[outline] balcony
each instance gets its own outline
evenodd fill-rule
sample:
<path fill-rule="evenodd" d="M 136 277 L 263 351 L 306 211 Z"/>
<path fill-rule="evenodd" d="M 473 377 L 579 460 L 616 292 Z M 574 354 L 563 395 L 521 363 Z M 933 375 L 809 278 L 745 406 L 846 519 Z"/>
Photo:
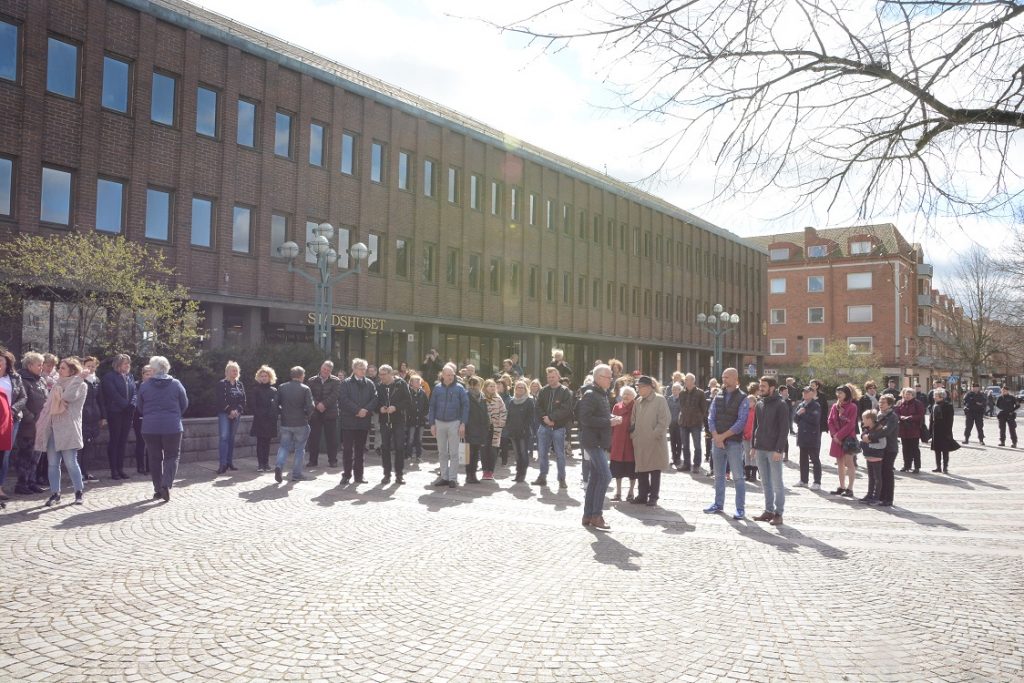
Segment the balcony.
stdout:
<path fill-rule="evenodd" d="M 934 337 L 934 331 L 931 325 L 918 325 L 917 330 L 917 337 Z"/>
<path fill-rule="evenodd" d="M 924 263 L 918 263 L 917 266 L 917 273 L 918 277 L 926 277 L 931 278 L 933 275 L 933 268 L 932 264 Z"/>
<path fill-rule="evenodd" d="M 917 294 L 917 305 L 920 307 L 930 307 L 933 305 L 931 295 L 926 293 L 924 294 Z"/>

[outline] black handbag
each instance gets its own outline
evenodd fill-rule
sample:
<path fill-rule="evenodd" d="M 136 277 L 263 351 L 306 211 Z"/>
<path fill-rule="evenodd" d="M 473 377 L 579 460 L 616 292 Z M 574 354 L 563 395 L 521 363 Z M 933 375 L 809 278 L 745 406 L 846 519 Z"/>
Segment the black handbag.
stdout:
<path fill-rule="evenodd" d="M 860 447 L 857 438 L 853 436 L 847 436 L 842 443 L 842 449 L 845 454 L 854 454 L 860 452 Z"/>
<path fill-rule="evenodd" d="M 931 430 L 927 424 L 922 423 L 920 430 L 920 440 L 925 443 L 930 442 L 931 438 Z"/>

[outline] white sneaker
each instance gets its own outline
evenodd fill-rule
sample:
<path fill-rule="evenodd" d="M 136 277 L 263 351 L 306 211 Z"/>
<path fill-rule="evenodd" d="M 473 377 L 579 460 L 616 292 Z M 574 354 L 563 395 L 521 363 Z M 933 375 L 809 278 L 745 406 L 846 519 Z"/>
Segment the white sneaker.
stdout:
<path fill-rule="evenodd" d="M 812 483 L 810 486 L 811 490 L 820 490 L 821 487 L 819 483 Z"/>

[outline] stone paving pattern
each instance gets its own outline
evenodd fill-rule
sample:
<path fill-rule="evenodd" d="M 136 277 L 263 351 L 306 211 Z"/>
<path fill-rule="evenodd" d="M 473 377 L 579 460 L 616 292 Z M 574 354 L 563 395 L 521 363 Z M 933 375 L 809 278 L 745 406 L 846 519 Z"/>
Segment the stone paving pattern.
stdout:
<path fill-rule="evenodd" d="M 1024 681 L 1024 497 L 1020 483 L 1024 451 L 986 447 L 972 445 L 952 454 L 950 475 L 898 475 L 895 510 L 886 511 L 790 485 L 799 480 L 795 462 L 788 463 L 786 525 L 780 528 L 700 513 L 713 497 L 709 477 L 666 473 L 660 509 L 609 503 L 605 516 L 614 529 L 607 535 L 582 528 L 578 461 L 570 468 L 568 492 L 513 484 L 505 468 L 493 484 L 432 490 L 436 460 L 412 466 L 405 486 L 380 486 L 379 460 L 370 458 L 366 485 L 337 488 L 340 472 L 320 468 L 314 480 L 276 485 L 272 474 L 257 474 L 250 459 L 232 476 L 214 477 L 215 462 L 182 466 L 169 504 L 150 501 L 151 485 L 139 475 L 124 483 L 92 486 L 84 506 L 41 507 L 46 497 L 13 500 L 0 515 L 4 616 L 0 629 L 0 680 L 34 681 L 266 680 L 385 681 L 997 681 Z M 761 512 L 760 486 L 748 488 L 748 518 Z M 823 488 L 836 488 L 835 468 L 826 468 Z"/>

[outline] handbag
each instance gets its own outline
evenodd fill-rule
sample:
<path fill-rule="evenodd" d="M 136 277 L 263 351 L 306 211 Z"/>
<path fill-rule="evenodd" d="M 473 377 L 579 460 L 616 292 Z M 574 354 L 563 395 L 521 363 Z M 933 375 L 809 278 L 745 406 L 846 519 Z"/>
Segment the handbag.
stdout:
<path fill-rule="evenodd" d="M 844 454 L 855 454 L 861 451 L 857 438 L 853 436 L 847 436 L 842 443 L 842 449 Z"/>
<path fill-rule="evenodd" d="M 920 438 L 922 442 L 926 443 L 930 442 L 931 438 L 931 430 L 927 424 L 922 423 L 920 430 Z"/>
<path fill-rule="evenodd" d="M 470 465 L 470 444 L 462 440 L 459 445 L 460 453 L 460 460 L 462 465 Z"/>

